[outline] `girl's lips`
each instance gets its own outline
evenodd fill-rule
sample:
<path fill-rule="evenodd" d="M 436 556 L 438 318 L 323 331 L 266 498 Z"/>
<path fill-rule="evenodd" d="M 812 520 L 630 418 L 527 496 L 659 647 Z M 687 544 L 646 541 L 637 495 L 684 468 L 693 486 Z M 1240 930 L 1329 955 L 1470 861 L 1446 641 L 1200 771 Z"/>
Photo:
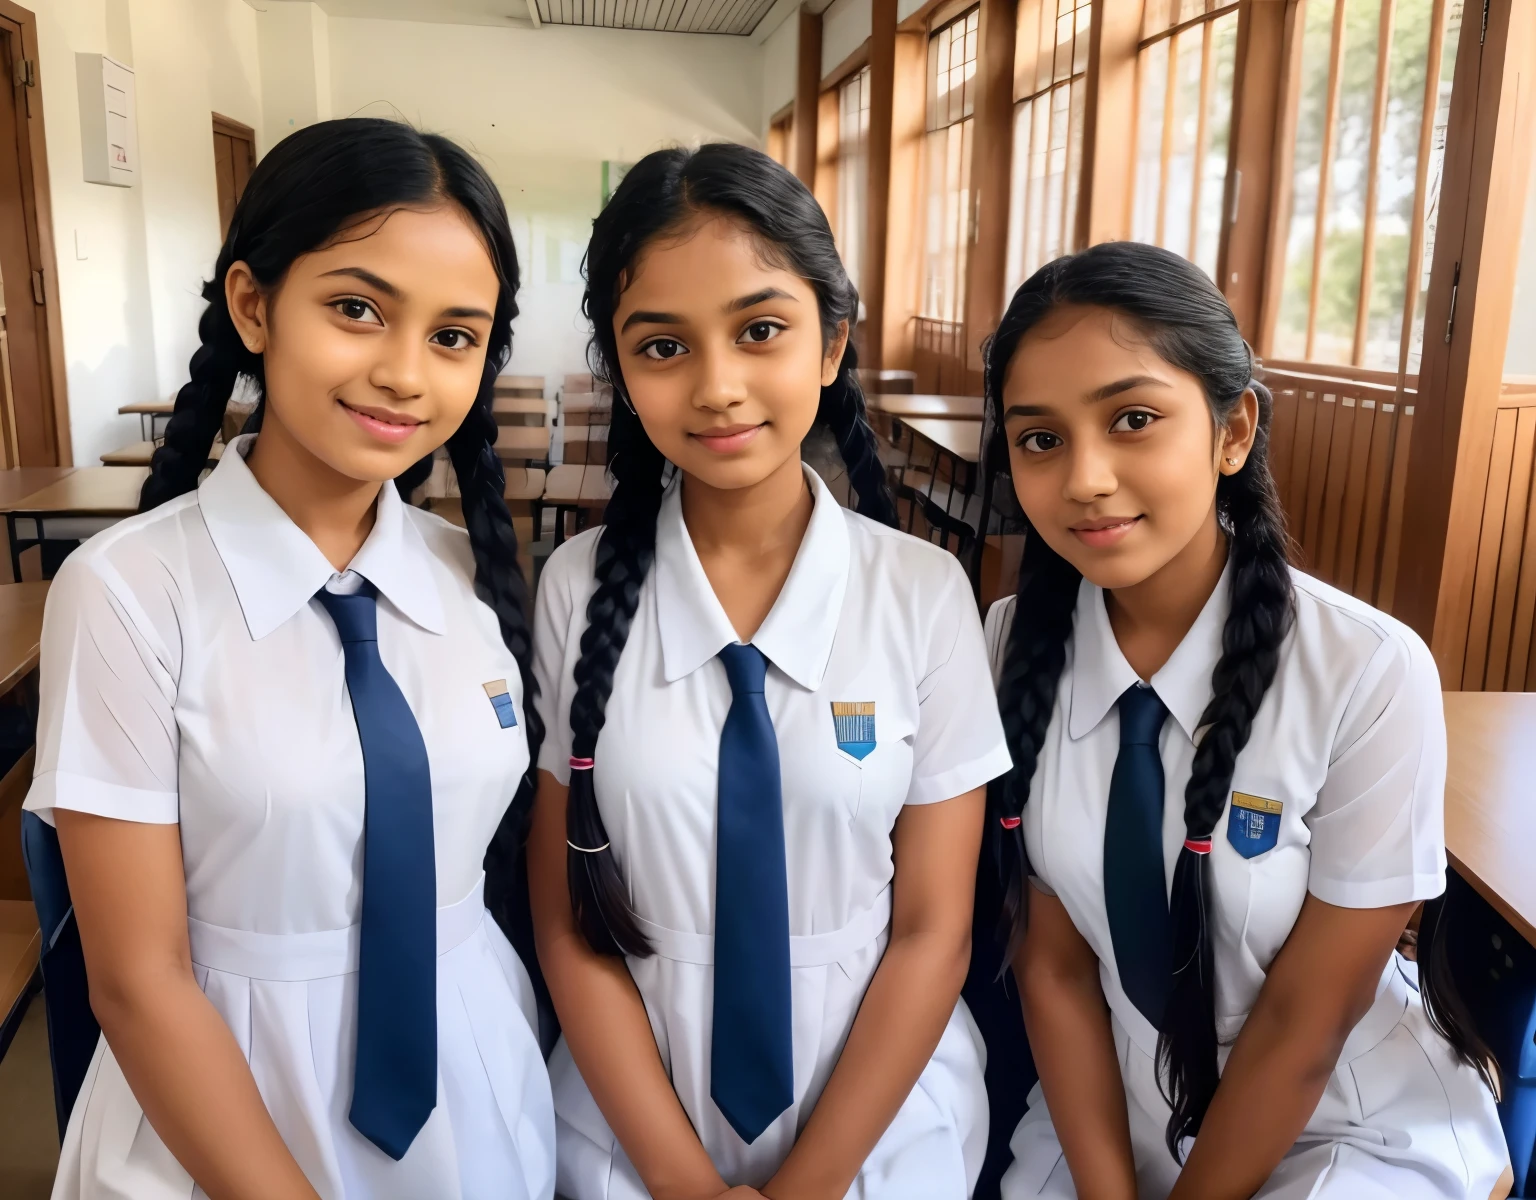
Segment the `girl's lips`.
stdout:
<path fill-rule="evenodd" d="M 730 453 L 744 448 L 763 429 L 762 425 L 742 426 L 738 425 L 716 430 L 703 431 L 690 435 L 708 449 L 717 453 Z"/>
<path fill-rule="evenodd" d="M 389 422 L 351 407 L 341 400 L 337 402 L 357 425 L 370 435 L 383 442 L 394 445 L 402 443 L 410 438 L 420 425 L 420 421 L 400 422 Z"/>
<path fill-rule="evenodd" d="M 1093 528 L 1074 528 L 1070 531 L 1090 548 L 1101 549 L 1110 547 L 1116 544 L 1126 536 L 1142 518 L 1138 517 L 1129 518 L 1110 524 L 1095 523 Z"/>

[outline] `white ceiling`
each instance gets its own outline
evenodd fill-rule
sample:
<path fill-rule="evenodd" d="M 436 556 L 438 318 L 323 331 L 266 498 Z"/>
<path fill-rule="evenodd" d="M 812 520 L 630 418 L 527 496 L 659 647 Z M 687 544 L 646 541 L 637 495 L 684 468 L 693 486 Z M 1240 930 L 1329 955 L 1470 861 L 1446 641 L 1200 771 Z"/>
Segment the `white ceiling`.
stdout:
<path fill-rule="evenodd" d="M 774 8 L 776 0 L 535 0 L 541 23 L 676 32 L 751 35 L 765 16 Z M 526 28 L 533 24 L 527 0 L 316 0 L 329 15 L 340 17 L 363 17 Z"/>

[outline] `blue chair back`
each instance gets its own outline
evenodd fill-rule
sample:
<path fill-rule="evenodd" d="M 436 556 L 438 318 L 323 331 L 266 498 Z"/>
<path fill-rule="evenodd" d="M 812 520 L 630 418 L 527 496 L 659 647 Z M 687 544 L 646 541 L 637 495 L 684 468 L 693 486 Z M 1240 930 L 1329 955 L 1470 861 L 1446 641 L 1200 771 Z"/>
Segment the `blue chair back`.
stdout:
<path fill-rule="evenodd" d="M 95 1050 L 100 1031 L 90 1007 L 85 965 L 57 835 L 54 828 L 30 811 L 22 814 L 23 855 L 42 934 L 41 966 L 57 1118 L 61 1141 Z"/>
<path fill-rule="evenodd" d="M 1438 927 L 1421 934 L 1420 959 L 1426 961 L 1438 942 L 1447 955 L 1455 983 L 1478 1030 L 1499 1061 L 1504 1079 L 1499 1113 L 1510 1152 L 1514 1178 L 1512 1197 L 1536 1197 L 1536 1180 L 1532 1171 L 1533 1150 L 1536 1146 L 1536 950 L 1457 873 L 1449 869 L 1444 909 Z"/>

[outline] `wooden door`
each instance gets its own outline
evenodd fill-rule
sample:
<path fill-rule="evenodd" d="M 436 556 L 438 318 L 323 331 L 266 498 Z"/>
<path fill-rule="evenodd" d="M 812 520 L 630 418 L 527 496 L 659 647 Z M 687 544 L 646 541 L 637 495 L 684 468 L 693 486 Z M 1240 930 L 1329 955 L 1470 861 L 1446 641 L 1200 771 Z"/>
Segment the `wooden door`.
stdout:
<path fill-rule="evenodd" d="M 4 467 L 57 465 L 62 455 L 54 394 L 62 392 L 50 354 L 47 301 L 56 295 L 56 284 L 47 278 L 53 271 L 51 232 L 46 247 L 39 236 L 39 190 L 47 184 L 39 178 L 31 144 L 41 107 L 34 56 L 23 43 L 23 24 L 14 17 L 31 18 L 9 4 L 0 6 L 0 154 L 0 462 Z"/>
<path fill-rule="evenodd" d="M 213 118 L 213 133 L 216 172 L 221 228 L 221 236 L 226 236 L 238 201 L 247 183 L 255 164 L 254 133 L 250 127 L 215 114 Z"/>

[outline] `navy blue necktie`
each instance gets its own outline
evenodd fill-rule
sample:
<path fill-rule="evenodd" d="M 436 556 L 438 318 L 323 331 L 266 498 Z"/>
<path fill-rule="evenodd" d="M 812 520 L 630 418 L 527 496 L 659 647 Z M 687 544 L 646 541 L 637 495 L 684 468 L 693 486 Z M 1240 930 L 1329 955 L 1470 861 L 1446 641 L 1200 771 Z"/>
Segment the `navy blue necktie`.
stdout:
<path fill-rule="evenodd" d="M 345 657 L 345 676 L 360 740 L 365 774 L 365 821 L 354 1088 L 349 1118 L 354 1127 L 395 1161 L 403 1157 L 435 1106 L 437 1091 L 436 942 L 436 892 L 431 778 L 425 743 L 408 702 L 382 662 L 378 648 L 376 591 L 368 584 L 361 592 L 346 596 L 322 590 L 316 596 L 337 626 Z"/>
<path fill-rule="evenodd" d="M 1165 880 L 1163 842 L 1164 777 L 1158 739 L 1168 712 L 1152 688 L 1134 685 L 1119 698 L 1120 747 L 1112 775 L 1104 840 L 1104 874 L 1105 902 L 1113 948 L 1123 991 L 1149 1021 L 1160 1028 L 1172 980 L 1172 935 Z"/>
<path fill-rule="evenodd" d="M 749 1145 L 791 1104 L 794 1094 L 787 882 L 778 743 L 764 696 L 767 660 L 755 646 L 733 644 L 720 651 L 733 696 L 720 739 L 715 900 L 715 960 L 711 1062 L 711 1097 L 736 1132 Z"/>

